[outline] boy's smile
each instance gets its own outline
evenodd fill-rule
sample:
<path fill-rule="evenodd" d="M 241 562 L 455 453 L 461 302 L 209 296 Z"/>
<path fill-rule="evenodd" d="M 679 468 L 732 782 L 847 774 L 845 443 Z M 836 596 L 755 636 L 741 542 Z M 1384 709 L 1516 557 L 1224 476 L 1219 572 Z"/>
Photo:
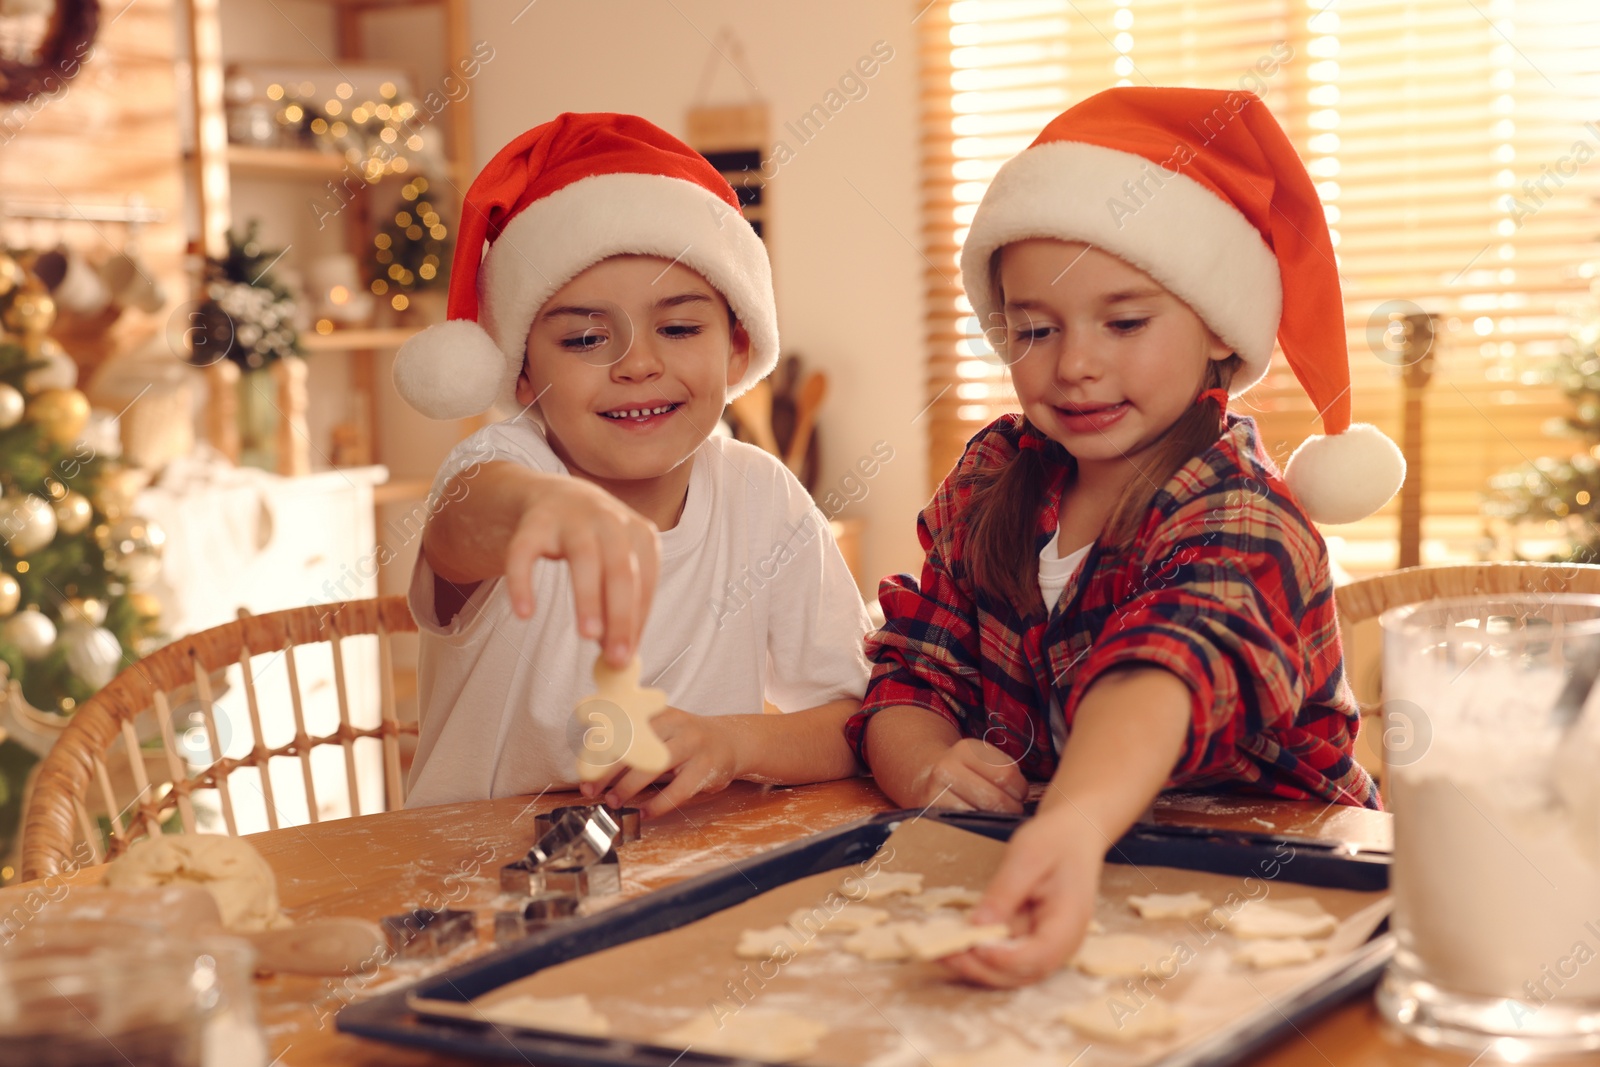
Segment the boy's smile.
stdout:
<path fill-rule="evenodd" d="M 594 481 L 665 529 L 673 525 L 685 495 L 691 466 L 685 462 L 711 433 L 725 406 L 728 388 L 742 377 L 749 361 L 749 341 L 744 329 L 734 322 L 722 295 L 696 272 L 680 263 L 655 256 L 612 256 L 586 269 L 551 296 L 530 327 L 524 371 L 517 384 L 518 402 L 539 407 L 552 448 L 574 475 Z"/>

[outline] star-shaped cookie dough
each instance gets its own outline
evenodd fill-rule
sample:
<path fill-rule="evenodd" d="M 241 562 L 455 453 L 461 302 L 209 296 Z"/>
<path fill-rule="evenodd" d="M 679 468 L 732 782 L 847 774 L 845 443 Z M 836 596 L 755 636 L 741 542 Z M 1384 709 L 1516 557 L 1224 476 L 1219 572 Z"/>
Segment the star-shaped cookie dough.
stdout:
<path fill-rule="evenodd" d="M 574 713 L 582 732 L 577 755 L 578 779 L 584 783 L 609 777 L 621 765 L 652 773 L 664 772 L 670 764 L 670 751 L 649 724 L 649 720 L 667 706 L 665 691 L 639 688 L 640 662 L 636 656 L 625 669 L 613 670 L 599 657 L 592 668 L 598 691 L 580 701 Z"/>

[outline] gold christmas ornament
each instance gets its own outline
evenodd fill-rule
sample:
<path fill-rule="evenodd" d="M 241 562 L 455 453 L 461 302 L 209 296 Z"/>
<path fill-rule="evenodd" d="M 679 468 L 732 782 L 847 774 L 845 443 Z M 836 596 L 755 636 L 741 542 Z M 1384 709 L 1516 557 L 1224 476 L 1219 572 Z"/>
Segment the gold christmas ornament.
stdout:
<path fill-rule="evenodd" d="M 21 392 L 9 384 L 0 383 L 0 430 L 10 429 L 20 421 L 26 408 L 26 400 Z"/>
<path fill-rule="evenodd" d="M 55 302 L 46 291 L 26 289 L 16 293 L 11 303 L 0 315 L 0 322 L 13 331 L 29 336 L 44 333 L 54 322 L 56 314 Z"/>
<path fill-rule="evenodd" d="M 67 491 L 65 495 L 54 504 L 58 528 L 64 534 L 75 535 L 87 528 L 93 517 L 93 507 L 87 497 L 76 491 Z"/>
<path fill-rule="evenodd" d="M 143 591 L 137 591 L 128 593 L 127 597 L 131 610 L 143 620 L 151 620 L 158 619 L 162 611 L 160 600 L 154 594 Z"/>
<path fill-rule="evenodd" d="M 138 516 L 127 516 L 113 524 L 108 533 L 107 564 L 112 571 L 133 585 L 142 585 L 157 577 L 161 569 L 161 557 L 165 542 L 165 531 L 156 523 Z"/>
<path fill-rule="evenodd" d="M 108 518 L 114 520 L 121 518 L 130 510 L 137 494 L 148 482 L 148 473 L 116 463 L 106 463 L 93 500 L 95 508 Z M 97 530 L 96 537 L 101 537 Z"/>
<path fill-rule="evenodd" d="M 80 436 L 88 422 L 91 404 L 83 393 L 75 389 L 47 389 L 37 394 L 28 406 L 28 418 L 39 426 L 47 438 L 60 445 L 70 444 Z"/>
<path fill-rule="evenodd" d="M 0 297 L 6 296 L 23 283 L 26 277 L 26 273 L 18 261 L 8 254 L 0 252 Z"/>
<path fill-rule="evenodd" d="M 104 623 L 109 605 L 103 600 L 91 597 L 68 597 L 65 602 L 65 607 L 62 613 L 63 620 L 71 624 L 82 624 L 92 626 L 98 626 Z"/>
<path fill-rule="evenodd" d="M 56 536 L 57 526 L 55 511 L 45 499 L 29 494 L 17 494 L 0 498 L 0 535 L 13 555 L 21 558 L 49 544 Z"/>
<path fill-rule="evenodd" d="M 16 578 L 8 574 L 0 573 L 0 617 L 10 616 L 20 604 L 21 588 Z"/>

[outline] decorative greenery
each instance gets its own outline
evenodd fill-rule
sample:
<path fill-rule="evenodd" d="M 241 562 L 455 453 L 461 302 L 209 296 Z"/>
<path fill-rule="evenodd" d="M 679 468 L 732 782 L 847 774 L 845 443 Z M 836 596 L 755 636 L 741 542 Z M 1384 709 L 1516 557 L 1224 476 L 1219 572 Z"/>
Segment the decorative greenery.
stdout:
<path fill-rule="evenodd" d="M 11 256 L 0 251 L 0 322 L 20 333 L 0 335 L 0 388 L 9 401 L 0 425 L 0 523 L 0 657 L 27 704 L 45 714 L 67 717 L 119 668 L 128 665 L 159 642 L 159 606 L 149 594 L 128 588 L 130 555 L 120 539 L 146 539 L 145 551 L 159 544 L 159 531 L 130 513 L 132 485 L 122 464 L 97 452 L 99 437 L 85 436 L 88 402 L 77 390 L 63 388 L 51 367 L 67 357 L 45 335 L 54 313 L 38 282 Z M 0 729 L 0 859 L 10 855 L 17 834 L 25 782 L 40 755 Z M 9 625 L 30 609 L 45 617 L 57 636 L 46 648 L 28 647 L 49 626 Z"/>
<path fill-rule="evenodd" d="M 406 183 L 400 190 L 402 202 L 374 236 L 369 262 L 372 292 L 379 297 L 388 299 L 396 310 L 405 310 L 409 303 L 409 294 L 445 286 L 447 277 L 445 266 L 451 255 L 450 230 L 426 195 L 430 186 L 428 179 L 420 174 Z"/>
<path fill-rule="evenodd" d="M 340 152 L 370 181 L 409 170 L 425 146 L 424 138 L 406 125 L 417 113 L 417 105 L 399 99 L 396 85 L 386 82 L 379 89 L 380 99 L 351 103 L 352 87 L 341 81 L 333 94 L 318 94 L 309 82 L 300 86 L 273 84 L 267 87 L 268 98 L 280 104 L 274 118 L 291 137 L 303 146 Z"/>
<path fill-rule="evenodd" d="M 1577 329 L 1548 376 L 1574 404 L 1571 415 L 1551 421 L 1545 428 L 1548 435 L 1570 437 L 1587 442 L 1587 447 L 1566 459 L 1540 458 L 1493 477 L 1484 505 L 1485 514 L 1519 525 L 1537 525 L 1542 536 L 1566 538 L 1567 546 L 1548 557 L 1557 562 L 1600 563 L 1600 320 L 1592 321 Z"/>
<path fill-rule="evenodd" d="M 201 336 L 195 340 L 196 360 L 207 363 L 219 358 L 208 354 L 220 352 L 245 369 L 257 369 L 286 356 L 302 354 L 294 321 L 296 302 L 294 295 L 269 272 L 283 251 L 264 249 L 259 240 L 259 220 L 252 220 L 243 236 L 229 232 L 227 256 L 220 260 L 208 259 L 206 266 L 206 300 L 199 311 Z"/>

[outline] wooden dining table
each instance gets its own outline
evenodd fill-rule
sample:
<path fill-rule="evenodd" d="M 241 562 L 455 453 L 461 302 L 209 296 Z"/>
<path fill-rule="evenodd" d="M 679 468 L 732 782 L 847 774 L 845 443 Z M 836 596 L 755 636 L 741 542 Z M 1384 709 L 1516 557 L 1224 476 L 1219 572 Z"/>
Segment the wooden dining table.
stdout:
<path fill-rule="evenodd" d="M 368 1040 L 336 1031 L 333 1019 L 342 1005 L 402 986 L 492 948 L 499 866 L 525 854 L 534 836 L 534 814 L 575 801 L 572 793 L 549 793 L 391 812 L 256 834 L 248 837 L 276 871 L 282 906 L 296 920 L 336 916 L 383 917 L 426 906 L 475 910 L 478 940 L 437 961 L 398 961 L 343 980 L 281 975 L 256 979 L 261 1023 L 276 1067 L 434 1067 L 480 1062 Z M 643 839 L 625 846 L 620 901 L 735 863 L 778 845 L 894 808 L 869 779 L 853 779 L 800 787 L 776 788 L 739 783 L 718 794 L 697 798 L 670 815 L 646 823 Z M 1392 816 L 1371 810 L 1231 795 L 1173 794 L 1160 798 L 1152 812 L 1155 822 L 1340 841 L 1364 850 L 1388 850 L 1392 843 Z M 1393 1032 L 1381 1022 L 1369 993 L 1349 1000 L 1248 1061 L 1254 1067 L 1464 1067 L 1472 1057 L 1428 1049 Z M 97 880 L 97 869 L 86 868 L 69 877 L 73 883 Z"/>

